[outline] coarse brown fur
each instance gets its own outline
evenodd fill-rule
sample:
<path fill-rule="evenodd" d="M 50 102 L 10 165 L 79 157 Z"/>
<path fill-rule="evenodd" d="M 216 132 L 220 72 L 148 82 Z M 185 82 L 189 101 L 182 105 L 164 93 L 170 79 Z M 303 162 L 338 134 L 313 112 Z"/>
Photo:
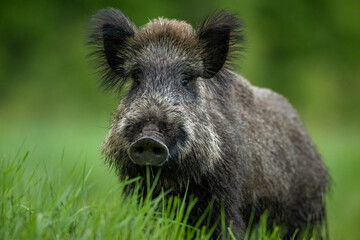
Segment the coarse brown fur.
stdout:
<path fill-rule="evenodd" d="M 158 184 L 160 188 L 172 189 L 174 193 L 183 194 L 187 185 L 190 193 L 195 195 L 199 200 L 193 213 L 193 218 L 200 217 L 210 200 L 214 200 L 213 215 L 214 222 L 220 215 L 222 201 L 224 202 L 226 219 L 228 223 L 232 222 L 233 230 L 241 235 L 246 228 L 252 209 L 255 208 L 256 218 L 268 208 L 270 212 L 269 219 L 289 230 L 289 237 L 296 230 L 303 230 L 308 226 L 319 228 L 324 214 L 323 196 L 328 184 L 328 173 L 315 147 L 305 130 L 296 112 L 286 99 L 270 90 L 255 87 L 239 75 L 230 70 L 229 65 L 233 56 L 242 46 L 243 39 L 240 20 L 233 14 L 221 12 L 209 18 L 195 30 L 185 22 L 160 18 L 149 22 L 145 27 L 137 29 L 119 10 L 110 9 L 101 11 L 93 17 L 90 41 L 103 72 L 103 85 L 109 89 L 122 87 L 128 81 L 130 86 L 128 93 L 122 100 L 117 110 L 116 115 L 103 147 L 108 162 L 118 170 L 121 177 L 134 177 L 145 174 L 145 167 L 137 165 L 130 159 L 127 153 L 131 143 L 141 136 L 148 126 L 156 126 L 151 131 L 163 137 L 170 154 L 169 159 L 160 166 L 151 166 L 152 170 L 161 169 L 161 175 Z"/>

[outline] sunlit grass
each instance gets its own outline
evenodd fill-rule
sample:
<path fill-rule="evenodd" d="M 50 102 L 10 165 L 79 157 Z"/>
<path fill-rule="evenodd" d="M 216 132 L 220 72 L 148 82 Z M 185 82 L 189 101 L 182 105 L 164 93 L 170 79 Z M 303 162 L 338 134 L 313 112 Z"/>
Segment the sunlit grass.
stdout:
<path fill-rule="evenodd" d="M 211 239 L 216 225 L 211 226 L 205 223 L 211 211 L 211 204 L 197 222 L 191 226 L 188 222 L 191 211 L 196 204 L 196 199 L 186 195 L 182 198 L 172 196 L 170 191 L 164 192 L 158 196 L 152 196 L 159 174 L 151 184 L 149 178 L 143 179 L 139 178 L 118 182 L 114 184 L 98 185 L 95 180 L 90 178 L 94 167 L 82 166 L 74 163 L 68 171 L 63 172 L 64 154 L 62 154 L 58 163 L 49 166 L 45 161 L 35 161 L 29 157 L 32 153 L 20 151 L 12 158 L 1 159 L 0 166 L 1 197 L 0 202 L 1 209 L 0 228 L 0 236 L 4 239 Z M 281 239 L 282 233 L 280 228 L 276 226 L 268 229 L 266 213 L 255 227 L 251 229 L 253 219 L 251 218 L 244 239 L 248 240 L 263 239 L 274 240 Z M 221 225 L 223 234 L 217 239 L 236 239 L 236 234 L 224 225 L 224 217 L 222 213 Z M 140 186 L 141 181 L 145 181 L 147 195 L 142 194 Z M 131 183 L 133 191 L 125 193 L 125 187 Z"/>
<path fill-rule="evenodd" d="M 213 229 L 204 229 L 199 221 L 196 228 L 187 224 L 192 207 L 196 204 L 196 200 L 185 201 L 186 197 L 182 200 L 177 197 L 166 198 L 167 192 L 151 198 L 151 193 L 155 184 L 147 184 L 148 190 L 146 196 L 142 196 L 139 184 L 135 184 L 133 193 L 124 194 L 125 186 L 133 182 L 139 183 L 142 179 L 133 179 L 121 182 L 111 187 L 105 186 L 101 194 L 92 195 L 92 190 L 95 186 L 94 182 L 88 181 L 93 169 L 83 166 L 81 170 L 76 167 L 62 176 L 55 166 L 50 167 L 40 160 L 34 168 L 30 166 L 32 162 L 28 161 L 29 151 L 22 155 L 18 154 L 12 159 L 1 159 L 0 173 L 1 183 L 1 205 L 0 234 L 3 239 L 209 239 Z"/>

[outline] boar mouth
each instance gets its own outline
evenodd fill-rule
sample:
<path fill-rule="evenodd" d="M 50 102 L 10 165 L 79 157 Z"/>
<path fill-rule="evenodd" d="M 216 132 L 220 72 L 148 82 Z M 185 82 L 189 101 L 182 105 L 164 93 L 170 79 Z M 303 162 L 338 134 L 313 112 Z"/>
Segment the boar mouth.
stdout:
<path fill-rule="evenodd" d="M 141 165 L 148 165 L 159 166 L 163 164 L 169 157 L 169 150 L 165 143 L 161 139 L 163 138 L 158 134 L 151 134 L 151 132 L 145 132 L 144 134 L 131 144 L 128 150 L 128 155 L 132 161 L 136 164 Z"/>

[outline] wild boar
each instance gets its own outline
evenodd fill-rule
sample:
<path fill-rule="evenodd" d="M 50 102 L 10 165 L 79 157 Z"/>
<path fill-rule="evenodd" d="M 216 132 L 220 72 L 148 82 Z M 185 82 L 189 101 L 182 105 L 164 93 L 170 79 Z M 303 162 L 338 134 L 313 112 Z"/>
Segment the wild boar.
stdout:
<path fill-rule="evenodd" d="M 105 88 L 118 90 L 126 85 L 128 89 L 117 110 L 108 135 L 103 146 L 103 151 L 108 162 L 117 169 L 121 177 L 144 176 L 146 166 L 150 166 L 152 170 L 162 169 L 158 185 L 181 195 L 186 189 L 200 200 L 191 214 L 195 218 L 202 214 L 209 201 L 214 201 L 212 219 L 218 219 L 223 203 L 227 223 L 232 223 L 233 231 L 240 234 L 246 229 L 252 209 L 255 209 L 255 221 L 268 208 L 270 220 L 286 228 L 290 236 L 296 230 L 303 230 L 308 226 L 320 228 L 324 213 L 323 202 L 329 179 L 327 171 L 314 145 L 303 126 L 297 113 L 284 97 L 270 90 L 253 86 L 241 76 L 231 70 L 231 63 L 236 53 L 242 49 L 244 40 L 241 22 L 236 15 L 223 11 L 212 15 L 196 28 L 183 21 L 160 18 L 151 21 L 141 28 L 136 27 L 117 9 L 100 10 L 93 18 L 89 41 L 103 74 L 102 83 Z"/>

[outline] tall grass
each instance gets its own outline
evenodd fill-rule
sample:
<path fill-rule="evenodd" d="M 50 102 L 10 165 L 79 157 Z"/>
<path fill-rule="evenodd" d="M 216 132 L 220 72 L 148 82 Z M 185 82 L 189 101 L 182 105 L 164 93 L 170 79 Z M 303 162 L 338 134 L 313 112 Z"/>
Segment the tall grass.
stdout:
<path fill-rule="evenodd" d="M 49 169 L 45 162 L 39 161 L 36 166 L 29 166 L 33 163 L 27 161 L 29 151 L 22 156 L 18 153 L 13 159 L 1 159 L 0 167 L 1 199 L 0 235 L 2 239 L 209 239 L 213 230 L 200 227 L 201 222 L 197 222 L 197 227 L 193 227 L 187 224 L 188 218 L 192 208 L 196 203 L 196 199 L 190 199 L 186 201 L 177 197 L 166 197 L 167 193 L 163 193 L 156 197 L 151 197 L 154 185 L 147 184 L 147 194 L 143 196 L 139 187 L 141 179 L 133 179 L 116 184 L 112 187 L 103 189 L 102 194 L 92 195 L 92 188 L 95 183 L 88 180 L 93 168 L 83 166 L 80 172 L 75 165 L 68 173 L 61 172 L 61 166 Z M 136 182 L 133 193 L 124 194 L 126 185 Z"/>
<path fill-rule="evenodd" d="M 0 158 L 0 190 L 1 194 L 0 203 L 0 233 L 1 239 L 137 239 L 211 239 L 217 237 L 212 235 L 215 229 L 216 225 L 205 224 L 211 213 L 211 204 L 195 224 L 189 225 L 188 221 L 191 211 L 196 204 L 196 199 L 186 195 L 181 198 L 171 195 L 170 191 L 164 192 L 157 196 L 152 195 L 159 176 L 151 183 L 149 176 L 145 179 L 137 178 L 101 186 L 95 191 L 96 180 L 90 180 L 93 168 L 76 164 L 67 171 L 63 171 L 64 155 L 63 153 L 57 166 L 53 163 L 49 167 L 45 161 L 39 161 L 34 166 L 34 160 L 28 160 L 30 152 L 23 153 L 19 150 L 13 158 Z M 250 221 L 244 239 L 248 240 L 263 239 L 274 240 L 281 239 L 282 234 L 279 228 L 275 226 L 269 230 L 267 226 L 267 218 L 265 213 L 256 228 L 252 228 L 252 217 Z M 217 239 L 236 239 L 236 234 L 232 232 L 230 228 L 226 228 L 223 211 L 221 224 L 222 234 Z M 142 181 L 146 182 L 146 194 L 143 194 L 140 186 Z M 125 189 L 131 183 L 133 191 L 129 192 Z M 306 235 L 303 239 L 309 239 Z"/>

